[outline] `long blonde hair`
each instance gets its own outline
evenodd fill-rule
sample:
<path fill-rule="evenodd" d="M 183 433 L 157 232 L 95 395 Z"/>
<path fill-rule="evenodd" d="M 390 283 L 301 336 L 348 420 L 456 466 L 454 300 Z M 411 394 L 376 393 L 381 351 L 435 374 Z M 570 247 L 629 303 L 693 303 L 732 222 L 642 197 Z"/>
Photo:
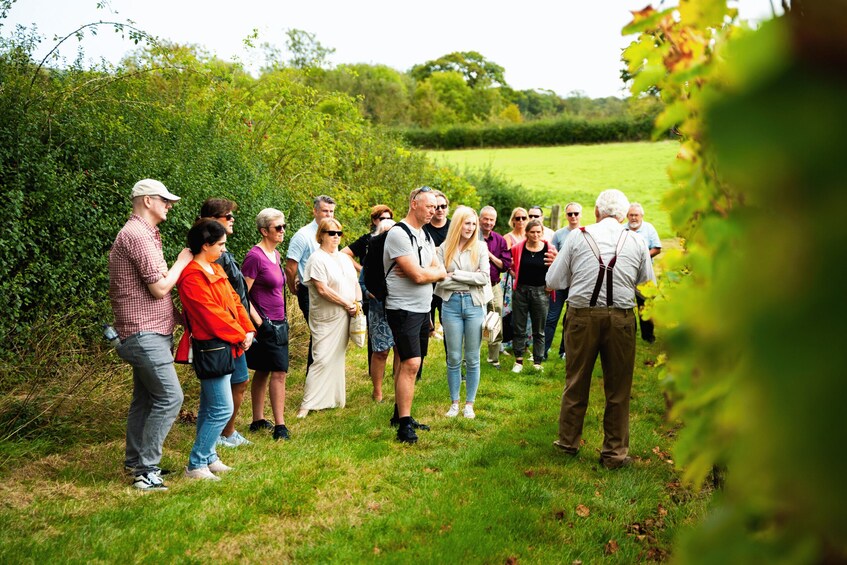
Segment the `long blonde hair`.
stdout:
<path fill-rule="evenodd" d="M 471 259 L 473 264 L 477 263 L 479 259 L 479 221 L 476 213 L 472 208 L 461 205 L 456 208 L 454 213 L 444 242 L 442 245 L 444 252 L 444 262 L 445 268 L 448 268 L 455 256 L 465 250 L 459 248 L 461 237 L 462 227 L 465 221 L 470 217 L 476 218 L 476 226 L 466 246 L 470 245 Z"/>

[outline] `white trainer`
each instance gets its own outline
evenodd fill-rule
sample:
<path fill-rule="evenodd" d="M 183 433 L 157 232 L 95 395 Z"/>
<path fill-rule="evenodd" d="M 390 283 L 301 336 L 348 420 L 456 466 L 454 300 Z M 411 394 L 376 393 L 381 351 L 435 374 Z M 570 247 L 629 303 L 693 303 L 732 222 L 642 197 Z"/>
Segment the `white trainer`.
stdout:
<path fill-rule="evenodd" d="M 233 468 L 224 464 L 220 459 L 216 459 L 213 463 L 209 464 L 208 468 L 210 472 L 217 473 L 222 473 L 227 472 L 233 470 Z"/>
<path fill-rule="evenodd" d="M 463 416 L 468 419 L 473 419 L 475 418 L 475 414 L 473 409 L 473 405 L 467 403 L 464 407 L 463 412 Z"/>
<path fill-rule="evenodd" d="M 513 366 L 512 371 L 514 373 L 521 373 L 523 368 L 523 365 L 519 363 L 515 363 Z"/>
<path fill-rule="evenodd" d="M 535 363 L 533 366 L 534 369 L 538 371 L 543 371 L 543 366 L 539 363 Z"/>
<path fill-rule="evenodd" d="M 210 470 L 208 466 L 190 470 L 186 466 L 184 476 L 191 479 L 198 479 L 218 481 L 221 479 L 213 474 Z"/>
<path fill-rule="evenodd" d="M 450 409 L 445 413 L 445 416 L 451 418 L 458 416 L 459 412 L 459 407 L 458 403 L 456 403 L 451 405 Z"/>

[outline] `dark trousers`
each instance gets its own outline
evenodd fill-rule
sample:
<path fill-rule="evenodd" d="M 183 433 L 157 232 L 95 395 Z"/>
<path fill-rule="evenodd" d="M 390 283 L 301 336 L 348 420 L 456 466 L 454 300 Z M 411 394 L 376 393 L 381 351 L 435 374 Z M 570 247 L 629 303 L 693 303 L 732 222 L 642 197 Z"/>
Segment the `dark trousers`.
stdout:
<path fill-rule="evenodd" d="M 579 449 L 585 414 L 587 410 L 592 374 L 598 354 L 601 360 L 606 401 L 604 415 L 604 440 L 600 456 L 609 467 L 622 462 L 628 454 L 629 442 L 629 406 L 635 358 L 635 317 L 632 310 L 599 307 L 595 308 L 569 308 L 567 315 L 566 338 L 566 383 L 562 397 L 559 421 L 559 443 L 565 450 L 575 452 Z"/>
<path fill-rule="evenodd" d="M 544 330 L 549 302 L 544 286 L 529 286 L 520 284 L 513 290 L 512 301 L 514 330 L 513 349 L 516 360 L 523 357 L 527 342 L 527 321 L 531 322 L 533 342 L 533 363 L 542 363 L 544 355 L 545 334 Z"/>
<path fill-rule="evenodd" d="M 297 293 L 298 304 L 305 319 L 308 325 L 309 317 L 309 298 L 308 287 L 300 283 Z M 309 332 L 310 336 L 308 350 L 306 373 L 307 375 L 309 369 L 313 362 L 311 332 Z"/>
<path fill-rule="evenodd" d="M 651 343 L 655 342 L 654 329 L 654 325 L 652 320 L 642 318 L 642 311 L 645 305 L 646 300 L 642 293 L 636 289 L 635 296 L 637 304 L 638 318 L 641 332 L 641 336 L 644 341 Z"/>
<path fill-rule="evenodd" d="M 545 344 L 544 357 L 546 359 L 553 342 L 558 321 L 567 299 L 568 290 L 555 290 L 555 301 L 552 294 L 550 295 L 548 311 L 545 326 Z M 559 350 L 559 355 L 565 352 L 565 343 L 564 320 L 563 321 L 563 330 Z"/>

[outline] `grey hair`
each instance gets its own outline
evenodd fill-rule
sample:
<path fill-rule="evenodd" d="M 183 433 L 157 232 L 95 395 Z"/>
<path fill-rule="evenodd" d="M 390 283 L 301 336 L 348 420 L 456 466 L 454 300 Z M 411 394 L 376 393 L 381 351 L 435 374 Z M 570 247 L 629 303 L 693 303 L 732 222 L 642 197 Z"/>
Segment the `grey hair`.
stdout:
<path fill-rule="evenodd" d="M 384 219 L 377 224 L 376 229 L 373 235 L 378 235 L 386 231 L 395 225 L 397 223 L 392 219 Z"/>
<path fill-rule="evenodd" d="M 494 214 L 495 218 L 497 217 L 497 212 L 495 208 L 489 205 L 487 205 L 480 209 L 479 214 L 480 217 L 485 213 L 489 212 Z"/>
<path fill-rule="evenodd" d="M 577 202 L 569 202 L 565 207 L 565 211 L 569 207 L 574 207 L 578 213 L 581 213 L 583 208 L 581 204 Z"/>
<path fill-rule="evenodd" d="M 314 198 L 313 207 L 315 210 L 319 210 L 321 202 L 332 205 L 336 205 L 336 201 L 332 197 L 325 195 L 321 195 Z"/>
<path fill-rule="evenodd" d="M 643 207 L 640 203 L 636 202 L 631 202 L 628 210 L 634 208 L 638 208 L 639 211 L 642 216 L 644 215 L 644 209 Z"/>
<path fill-rule="evenodd" d="M 261 229 L 265 228 L 265 229 L 269 228 L 272 220 L 281 216 L 284 220 L 284 213 L 274 208 L 264 208 L 256 215 L 256 225 L 257 229 L 261 234 Z"/>
<path fill-rule="evenodd" d="M 601 219 L 605 217 L 614 217 L 619 221 L 623 221 L 627 214 L 630 205 L 628 200 L 624 193 L 616 189 L 607 189 L 599 194 L 595 203 L 595 207 Z"/>
<path fill-rule="evenodd" d="M 527 210 L 528 212 L 532 210 L 538 210 L 541 214 L 542 217 L 544 214 L 542 207 L 535 205 L 537 206 L 532 206 Z"/>

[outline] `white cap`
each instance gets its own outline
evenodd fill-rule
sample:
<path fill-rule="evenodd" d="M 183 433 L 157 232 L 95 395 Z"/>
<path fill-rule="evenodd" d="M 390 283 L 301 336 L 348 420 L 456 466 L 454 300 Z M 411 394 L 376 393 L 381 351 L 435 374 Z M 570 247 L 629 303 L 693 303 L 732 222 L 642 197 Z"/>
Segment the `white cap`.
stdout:
<path fill-rule="evenodd" d="M 142 196 L 159 196 L 173 202 L 181 200 L 179 196 L 172 194 L 162 182 L 152 179 L 144 179 L 137 182 L 132 189 L 131 198 Z"/>

